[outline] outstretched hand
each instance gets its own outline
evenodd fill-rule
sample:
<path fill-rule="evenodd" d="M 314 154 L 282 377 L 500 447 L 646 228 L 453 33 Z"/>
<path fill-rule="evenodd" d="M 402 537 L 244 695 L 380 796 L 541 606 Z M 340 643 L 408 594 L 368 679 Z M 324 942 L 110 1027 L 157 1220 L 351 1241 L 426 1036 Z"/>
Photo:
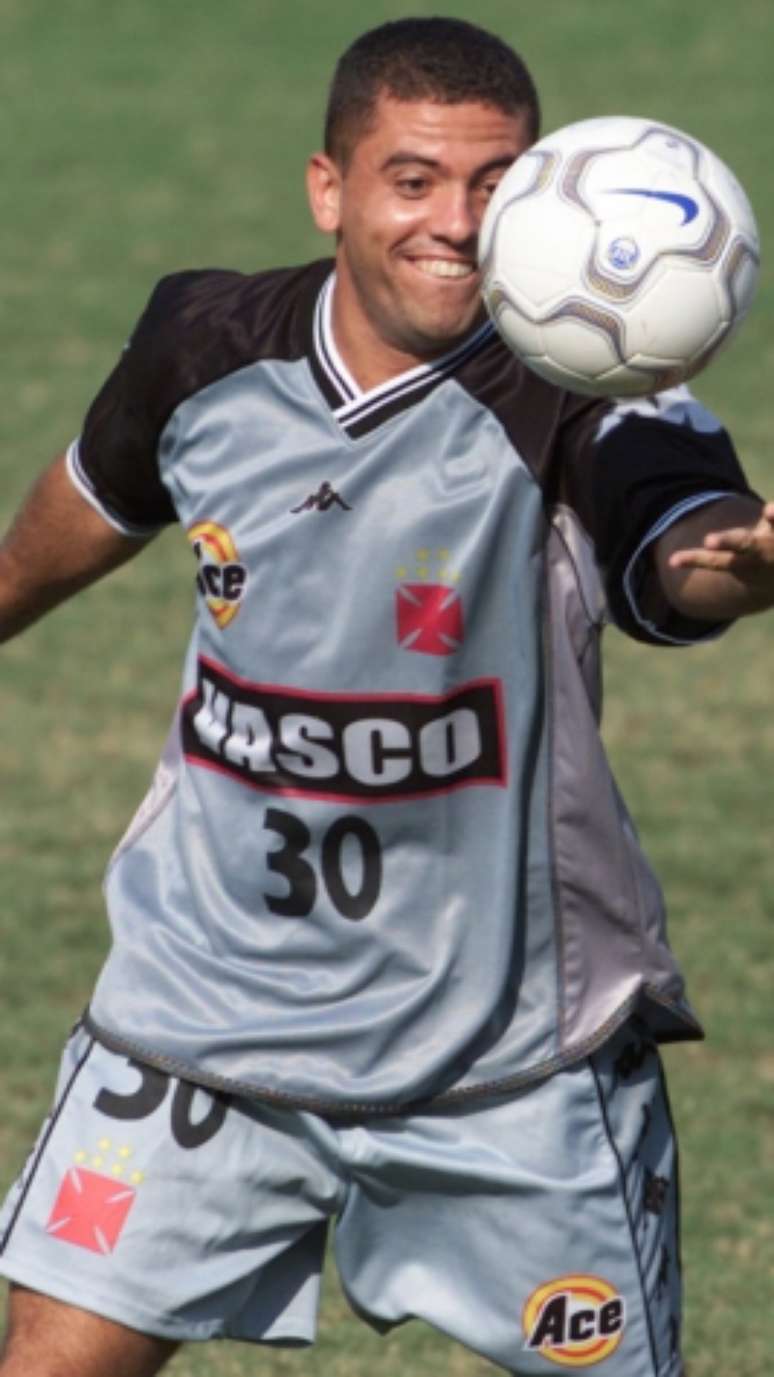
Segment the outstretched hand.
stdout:
<path fill-rule="evenodd" d="M 670 554 L 669 563 L 670 568 L 697 568 L 727 572 L 735 575 L 745 583 L 761 581 L 767 586 L 774 583 L 774 501 L 764 505 L 758 521 L 750 525 L 735 525 L 723 530 L 707 531 L 699 548 L 679 549 Z"/>
<path fill-rule="evenodd" d="M 723 621 L 774 608 L 774 501 L 761 504 L 750 496 L 730 496 L 700 507 L 667 530 L 657 543 L 656 558 L 662 590 L 671 606 L 687 617 Z"/>

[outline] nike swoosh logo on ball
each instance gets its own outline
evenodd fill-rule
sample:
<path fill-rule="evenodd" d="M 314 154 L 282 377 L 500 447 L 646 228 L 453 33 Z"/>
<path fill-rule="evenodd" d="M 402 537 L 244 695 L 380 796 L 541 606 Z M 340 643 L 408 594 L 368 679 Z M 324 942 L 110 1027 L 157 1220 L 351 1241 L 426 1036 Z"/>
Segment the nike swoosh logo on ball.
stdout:
<path fill-rule="evenodd" d="M 608 193 L 644 197 L 663 201 L 678 206 L 683 212 L 682 224 L 690 223 L 699 213 L 699 205 L 693 198 L 677 193 L 665 192 L 644 188 L 611 188 Z"/>

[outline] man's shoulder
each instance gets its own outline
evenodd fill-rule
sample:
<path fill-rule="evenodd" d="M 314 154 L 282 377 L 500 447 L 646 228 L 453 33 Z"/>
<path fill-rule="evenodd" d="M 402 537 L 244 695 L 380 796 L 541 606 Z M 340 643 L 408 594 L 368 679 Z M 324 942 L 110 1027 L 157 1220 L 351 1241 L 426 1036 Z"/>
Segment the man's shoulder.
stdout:
<path fill-rule="evenodd" d="M 319 260 L 302 266 L 272 269 L 251 274 L 220 268 L 191 269 L 168 274 L 156 284 L 133 336 L 155 352 L 183 351 L 245 354 L 245 362 L 275 354 L 279 357 L 295 357 L 305 352 L 310 337 L 312 317 L 317 296 L 332 267 L 330 260 Z"/>
<path fill-rule="evenodd" d="M 150 296 L 149 309 L 154 308 L 165 315 L 181 313 L 190 321 L 209 318 L 215 309 L 220 313 L 238 312 L 268 301 L 276 307 L 290 304 L 309 295 L 314 299 L 333 266 L 332 259 L 322 259 L 301 265 L 276 268 L 249 273 L 233 269 L 212 267 L 177 271 L 161 277 Z"/>
<path fill-rule="evenodd" d="M 125 363 L 133 387 L 144 391 L 160 415 L 166 415 L 185 397 L 243 367 L 267 359 L 291 361 L 304 357 L 311 348 L 315 302 L 333 264 L 327 259 L 296 267 L 282 268 L 251 274 L 216 268 L 179 271 L 165 276 L 157 283 L 128 344 Z"/>

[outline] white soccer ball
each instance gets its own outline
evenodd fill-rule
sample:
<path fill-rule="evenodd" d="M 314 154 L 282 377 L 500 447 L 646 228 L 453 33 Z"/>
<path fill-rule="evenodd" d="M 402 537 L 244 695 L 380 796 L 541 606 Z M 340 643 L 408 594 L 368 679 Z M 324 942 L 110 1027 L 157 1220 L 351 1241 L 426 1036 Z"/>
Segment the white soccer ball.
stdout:
<path fill-rule="evenodd" d="M 587 395 L 643 396 L 695 376 L 736 330 L 750 307 L 758 278 L 759 240 L 755 219 L 745 192 L 726 165 L 695 138 L 656 121 L 629 117 L 602 117 L 568 125 L 531 146 L 507 171 L 489 203 L 481 227 L 479 250 L 484 302 L 503 339 L 532 370 L 552 382 Z"/>

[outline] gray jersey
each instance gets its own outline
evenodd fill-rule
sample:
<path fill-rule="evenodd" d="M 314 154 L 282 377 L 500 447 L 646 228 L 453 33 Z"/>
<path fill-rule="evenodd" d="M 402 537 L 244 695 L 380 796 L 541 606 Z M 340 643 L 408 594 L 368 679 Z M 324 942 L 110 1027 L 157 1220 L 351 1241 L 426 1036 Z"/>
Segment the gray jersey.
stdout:
<path fill-rule="evenodd" d="M 330 263 L 249 277 L 223 272 L 181 274 L 160 283 L 118 367 L 93 405 L 69 460 L 73 479 L 112 523 L 131 533 L 179 520 L 198 559 L 199 606 L 176 719 L 153 786 L 111 863 L 105 889 L 115 941 L 91 1002 L 90 1027 L 109 1045 L 198 1081 L 322 1110 L 380 1110 L 514 1087 L 584 1055 L 635 1009 L 662 1039 L 699 1033 L 664 933 L 662 898 L 606 764 L 598 733 L 600 632 L 607 615 L 644 641 L 687 642 L 718 630 L 677 618 L 652 626 L 640 608 L 652 539 L 668 522 L 698 503 L 747 487 L 725 434 L 685 393 L 621 407 L 570 396 L 527 373 L 485 325 L 452 353 L 363 394 L 338 356 L 330 329 Z"/>

